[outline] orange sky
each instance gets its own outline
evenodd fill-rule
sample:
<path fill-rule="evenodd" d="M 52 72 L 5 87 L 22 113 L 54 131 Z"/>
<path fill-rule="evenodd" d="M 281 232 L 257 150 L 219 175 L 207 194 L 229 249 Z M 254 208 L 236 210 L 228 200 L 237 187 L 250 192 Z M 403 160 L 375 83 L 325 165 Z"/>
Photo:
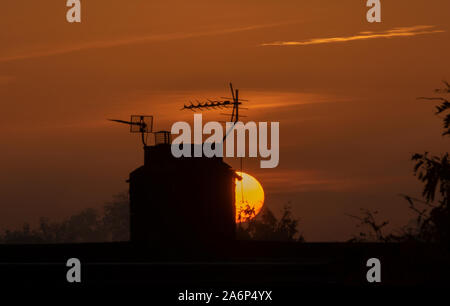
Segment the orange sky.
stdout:
<path fill-rule="evenodd" d="M 357 214 L 360 207 L 377 209 L 392 221 L 394 227 L 405 223 L 411 215 L 398 193 L 417 195 L 420 186 L 412 175 L 410 156 L 413 152 L 448 150 L 448 143 L 440 135 L 441 122 L 433 114 L 433 105 L 415 99 L 433 92 L 443 78 L 450 79 L 450 22 L 448 18 L 450 2 L 446 0 L 382 1 L 382 24 L 369 24 L 365 19 L 365 1 L 277 1 L 261 0 L 169 1 L 107 0 L 83 1 L 82 24 L 68 24 L 65 20 L 65 1 L 32 1 L 6 0 L 0 6 L 0 97 L 2 113 L 0 124 L 0 166 L 0 228 L 16 226 L 26 221 L 35 222 L 39 216 L 61 218 L 86 207 L 99 207 L 115 193 L 126 190 L 127 174 L 143 162 L 139 140 L 122 126 L 108 123 L 105 118 L 126 118 L 133 113 L 154 114 L 156 129 L 169 129 L 173 120 L 192 120 L 192 114 L 178 109 L 190 99 L 215 98 L 228 94 L 227 84 L 230 80 L 240 89 L 242 98 L 250 100 L 246 114 L 251 121 L 280 121 L 280 165 L 274 169 L 259 169 L 257 161 L 245 160 L 243 169 L 259 179 L 266 190 L 266 203 L 277 212 L 286 201 L 291 201 L 295 214 L 301 218 L 302 230 L 307 240 L 344 240 L 357 230 L 345 213 Z M 205 120 L 223 119 L 216 112 L 205 113 Z M 238 161 L 229 160 L 237 168 Z"/>

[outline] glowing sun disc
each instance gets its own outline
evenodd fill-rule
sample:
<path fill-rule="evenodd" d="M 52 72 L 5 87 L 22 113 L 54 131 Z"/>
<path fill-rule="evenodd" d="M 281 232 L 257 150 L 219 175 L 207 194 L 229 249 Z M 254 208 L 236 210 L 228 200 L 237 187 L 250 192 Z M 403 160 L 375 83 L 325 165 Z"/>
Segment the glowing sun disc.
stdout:
<path fill-rule="evenodd" d="M 256 178 L 244 172 L 236 171 L 236 174 L 242 177 L 242 180 L 236 179 L 235 197 L 236 215 L 236 223 L 247 221 L 248 216 L 242 213 L 243 210 L 247 208 L 247 205 L 254 210 L 254 215 L 249 218 L 254 218 L 261 210 L 263 206 L 264 202 L 264 191 L 262 186 Z M 241 212 L 241 214 L 241 218 L 238 217 Z"/>

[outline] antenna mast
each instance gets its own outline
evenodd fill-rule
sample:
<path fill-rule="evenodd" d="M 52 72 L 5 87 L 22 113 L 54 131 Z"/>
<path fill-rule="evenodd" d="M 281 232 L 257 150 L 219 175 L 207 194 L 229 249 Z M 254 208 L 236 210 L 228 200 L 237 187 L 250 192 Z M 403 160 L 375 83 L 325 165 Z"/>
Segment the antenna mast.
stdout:
<path fill-rule="evenodd" d="M 197 101 L 197 105 L 190 102 L 190 105 L 184 105 L 183 110 L 190 110 L 194 112 L 198 110 L 202 111 L 205 110 L 227 108 L 233 107 L 231 115 L 231 118 L 230 122 L 233 122 L 233 126 L 227 131 L 223 139 L 223 143 L 224 142 L 229 133 L 233 130 L 234 126 L 239 120 L 239 109 L 243 102 L 249 100 L 239 99 L 239 89 L 234 90 L 232 83 L 229 84 L 232 96 L 231 98 L 225 97 L 221 97 L 221 99 L 227 99 L 225 100 L 213 100 L 207 99 L 207 102 L 201 102 Z"/>

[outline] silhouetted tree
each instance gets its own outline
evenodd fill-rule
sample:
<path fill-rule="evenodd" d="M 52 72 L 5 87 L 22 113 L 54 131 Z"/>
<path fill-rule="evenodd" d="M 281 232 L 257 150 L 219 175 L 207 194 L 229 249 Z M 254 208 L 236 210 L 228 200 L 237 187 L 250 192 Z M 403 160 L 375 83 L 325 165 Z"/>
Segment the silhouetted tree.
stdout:
<path fill-rule="evenodd" d="M 391 241 L 392 237 L 391 235 L 387 235 L 383 233 L 383 228 L 389 224 L 389 221 L 385 221 L 379 222 L 376 220 L 376 216 L 378 213 L 378 211 L 372 211 L 365 209 L 361 209 L 362 216 L 347 215 L 359 221 L 356 227 L 364 229 L 351 239 L 350 238 L 349 242 L 387 242 Z"/>
<path fill-rule="evenodd" d="M 22 228 L 21 230 L 5 230 L 5 231 L 1 238 L 1 242 L 4 243 L 10 244 L 11 243 L 25 243 L 29 244 L 42 243 L 46 243 L 43 239 L 35 230 L 31 230 L 29 223 L 25 223 Z"/>
<path fill-rule="evenodd" d="M 419 99 L 434 101 L 439 101 L 442 103 L 436 106 L 436 115 L 444 115 L 443 122 L 444 130 L 442 134 L 443 136 L 450 135 L 450 103 L 448 99 L 444 96 L 439 96 L 441 97 L 420 97 Z M 435 93 L 440 94 L 447 95 L 445 94 L 450 94 L 450 85 L 447 81 L 443 81 L 443 82 L 445 86 L 442 88 L 435 89 Z"/>
<path fill-rule="evenodd" d="M 417 239 L 422 241 L 443 243 L 450 247 L 450 164 L 448 151 L 438 156 L 430 156 L 427 151 L 423 154 L 414 154 L 411 159 L 416 162 L 414 169 L 414 173 L 424 185 L 422 193 L 424 201 L 418 201 L 410 197 L 404 196 L 411 208 L 418 213 L 417 222 L 418 229 Z M 421 99 L 436 101 L 437 100 L 442 102 L 436 106 L 436 115 L 444 115 L 444 127 L 443 136 L 450 136 L 450 104 L 447 98 L 443 97 L 426 98 L 422 97 Z M 436 89 L 435 93 L 450 94 L 450 84 L 444 81 L 445 87 L 441 89 Z M 421 210 L 416 207 L 418 202 L 426 207 Z"/>
<path fill-rule="evenodd" d="M 40 218 L 38 226 L 32 230 L 29 224 L 25 224 L 21 230 L 6 230 L 0 237 L 0 243 L 16 244 L 21 243 L 64 243 L 97 242 L 124 241 L 129 240 L 129 202 L 127 193 L 121 193 L 114 196 L 112 201 L 103 206 L 103 216 L 95 209 L 88 208 L 60 222 L 52 222 L 47 218 Z M 290 206 L 285 206 L 280 219 L 277 219 L 273 213 L 267 208 L 263 208 L 262 212 L 254 218 L 255 214 L 255 209 L 247 205 L 239 214 L 243 222 L 238 224 L 237 229 L 237 235 L 239 239 L 269 240 L 276 241 L 304 241 L 303 237 L 298 231 L 298 220 L 293 217 Z"/>
<path fill-rule="evenodd" d="M 103 230 L 107 237 L 106 241 L 129 241 L 130 233 L 129 226 L 130 228 L 129 206 L 128 193 L 124 192 L 114 196 L 114 200 L 104 206 L 104 214 L 102 220 Z"/>
<path fill-rule="evenodd" d="M 409 204 L 409 208 L 413 210 L 417 215 L 416 219 L 409 225 L 402 228 L 398 234 L 390 234 L 386 236 L 381 234 L 381 230 L 387 223 L 386 221 L 382 223 L 378 224 L 372 214 L 365 212 L 365 216 L 356 218 L 360 220 L 361 224 L 369 227 L 369 233 L 364 232 L 359 234 L 359 239 L 362 240 L 369 236 L 374 237 L 376 241 L 415 241 L 440 243 L 450 247 L 450 164 L 448 152 L 443 153 L 439 156 L 429 154 L 429 151 L 422 154 L 413 154 L 412 159 L 415 163 L 414 170 L 414 174 L 423 184 L 423 188 L 422 192 L 423 200 L 410 197 L 406 195 L 401 195 L 406 199 Z M 436 115 L 443 115 L 444 127 L 443 136 L 450 136 L 450 103 L 446 97 L 422 97 L 418 99 L 442 102 L 436 106 Z M 440 89 L 436 89 L 435 92 L 441 94 L 450 94 L 450 84 L 444 81 L 445 87 Z"/>
<path fill-rule="evenodd" d="M 59 222 L 52 222 L 47 218 L 40 218 L 38 226 L 33 230 L 28 223 L 25 223 L 21 230 L 5 230 L 2 236 L 0 234 L 0 242 L 9 244 L 42 243 L 69 243 L 92 242 L 125 241 L 129 239 L 129 207 L 128 198 L 126 193 L 122 193 L 115 196 L 112 202 L 108 203 L 104 206 L 104 214 L 101 216 L 97 210 L 90 208 L 84 210 Z"/>
<path fill-rule="evenodd" d="M 298 220 L 293 217 L 290 206 L 286 205 L 283 210 L 281 218 L 277 219 L 271 210 L 264 206 L 262 210 L 256 217 L 255 214 L 255 210 L 248 205 L 241 212 L 238 218 L 244 222 L 238 223 L 237 230 L 237 238 L 241 240 L 255 240 L 278 241 L 291 241 L 304 242 L 304 238 L 298 230 Z M 242 220 L 240 215 L 243 215 Z"/>

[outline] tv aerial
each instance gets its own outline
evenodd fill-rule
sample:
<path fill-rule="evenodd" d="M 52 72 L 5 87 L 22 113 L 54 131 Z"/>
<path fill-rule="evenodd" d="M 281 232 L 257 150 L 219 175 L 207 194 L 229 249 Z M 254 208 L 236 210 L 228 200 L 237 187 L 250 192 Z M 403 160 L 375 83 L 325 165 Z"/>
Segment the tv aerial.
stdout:
<path fill-rule="evenodd" d="M 221 114 L 224 115 L 231 116 L 230 122 L 233 122 L 233 126 L 227 131 L 223 139 L 224 142 L 228 135 L 233 129 L 235 124 L 239 121 L 239 117 L 246 117 L 239 114 L 239 109 L 247 109 L 245 108 L 241 108 L 242 102 L 248 102 L 248 100 L 240 99 L 239 96 L 239 89 L 234 89 L 232 83 L 229 83 L 230 88 L 232 97 L 220 97 L 226 100 L 211 100 L 209 99 L 205 102 L 196 101 L 195 105 L 191 100 L 189 105 L 184 105 L 181 110 L 190 110 L 194 112 L 214 109 L 227 109 L 232 107 L 232 114 Z"/>
<path fill-rule="evenodd" d="M 148 134 L 153 132 L 153 116 L 143 115 L 131 115 L 130 121 L 115 119 L 107 119 L 110 121 L 116 122 L 124 124 L 128 124 L 130 127 L 130 132 L 133 133 L 140 133 L 141 135 L 141 139 L 144 146 L 148 145 L 147 144 L 147 138 Z"/>

